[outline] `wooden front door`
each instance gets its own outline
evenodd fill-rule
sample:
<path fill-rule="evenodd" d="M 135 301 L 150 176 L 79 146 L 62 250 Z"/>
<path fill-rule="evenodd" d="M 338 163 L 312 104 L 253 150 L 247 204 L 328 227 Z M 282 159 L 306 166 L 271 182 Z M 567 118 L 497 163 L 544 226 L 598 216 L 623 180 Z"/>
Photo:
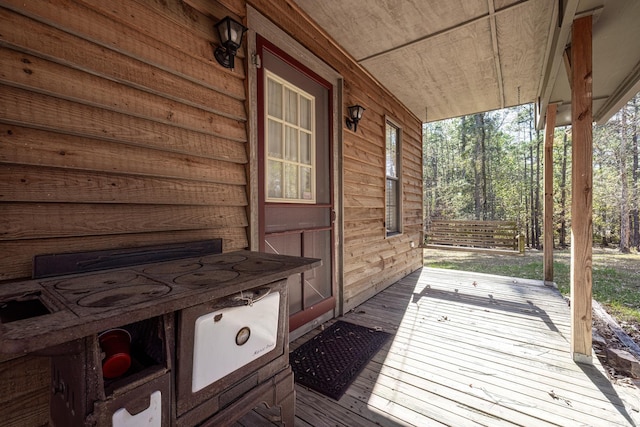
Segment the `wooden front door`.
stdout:
<path fill-rule="evenodd" d="M 259 36 L 256 47 L 262 64 L 258 71 L 259 149 L 260 250 L 273 253 L 318 258 L 323 259 L 323 265 L 303 274 L 291 277 L 289 283 L 290 330 L 293 330 L 334 309 L 333 262 L 334 217 L 333 204 L 331 150 L 331 85 Z"/>

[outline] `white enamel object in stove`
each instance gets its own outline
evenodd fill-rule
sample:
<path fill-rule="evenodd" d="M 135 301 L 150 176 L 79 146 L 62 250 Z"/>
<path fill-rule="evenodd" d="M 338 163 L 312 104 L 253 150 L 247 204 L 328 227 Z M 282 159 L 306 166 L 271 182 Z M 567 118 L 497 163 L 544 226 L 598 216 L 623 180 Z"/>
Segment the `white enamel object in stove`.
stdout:
<path fill-rule="evenodd" d="M 112 417 L 112 423 L 113 427 L 161 427 L 162 423 L 161 391 L 155 391 L 150 396 L 150 403 L 149 407 L 136 415 L 131 415 L 124 407 L 115 411 Z"/>
<path fill-rule="evenodd" d="M 274 292 L 262 297 L 251 304 L 235 307 L 225 308 L 203 315 L 196 319 L 195 324 L 192 381 L 192 392 L 196 392 L 213 383 L 273 349 L 276 344 L 278 324 L 280 296 L 279 292 Z"/>

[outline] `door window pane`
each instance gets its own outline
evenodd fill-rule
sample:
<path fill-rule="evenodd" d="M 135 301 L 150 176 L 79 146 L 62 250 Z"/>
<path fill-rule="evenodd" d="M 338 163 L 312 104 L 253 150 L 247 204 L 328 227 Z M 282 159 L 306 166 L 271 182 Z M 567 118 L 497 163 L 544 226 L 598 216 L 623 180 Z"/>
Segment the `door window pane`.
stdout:
<path fill-rule="evenodd" d="M 285 159 L 294 162 L 298 162 L 298 129 L 290 126 L 285 126 L 286 137 L 285 138 Z"/>
<path fill-rule="evenodd" d="M 269 160 L 267 169 L 268 183 L 268 198 L 282 198 L 282 185 L 283 181 L 282 172 L 282 163 L 280 162 Z"/>
<path fill-rule="evenodd" d="M 304 256 L 323 259 L 323 262 L 329 264 L 328 266 L 318 267 L 303 273 L 304 299 L 304 306 L 308 307 L 313 305 L 332 295 L 331 285 L 332 281 L 329 275 L 332 270 L 331 263 L 331 233 L 327 230 L 313 232 L 304 232 Z"/>
<path fill-rule="evenodd" d="M 282 123 L 269 119 L 268 122 L 268 156 L 281 159 L 282 157 Z"/>
<path fill-rule="evenodd" d="M 311 105 L 311 100 L 305 97 L 301 96 L 300 99 L 300 127 L 307 130 L 312 130 L 311 126 L 312 124 L 312 118 L 311 114 L 312 110 Z"/>
<path fill-rule="evenodd" d="M 307 200 L 311 198 L 312 192 L 311 193 L 312 185 L 311 168 L 305 167 L 300 167 L 301 191 L 301 198 Z"/>
<path fill-rule="evenodd" d="M 286 122 L 296 125 L 298 124 L 298 94 L 293 90 L 289 88 L 285 88 L 285 118 Z"/>
<path fill-rule="evenodd" d="M 311 153 L 311 134 L 301 131 L 300 134 L 300 162 L 306 165 L 310 165 L 312 160 Z"/>
<path fill-rule="evenodd" d="M 276 235 L 265 238 L 265 252 L 269 253 L 296 256 L 302 256 L 301 234 L 289 234 L 287 235 Z M 288 286 L 289 314 L 299 313 L 303 308 L 302 274 L 296 274 L 288 277 Z"/>
<path fill-rule="evenodd" d="M 265 102 L 267 111 L 266 153 L 265 160 L 267 164 L 266 185 L 266 202 L 316 203 L 315 156 L 316 145 L 315 122 L 315 98 L 307 93 L 266 70 L 267 90 Z"/>
<path fill-rule="evenodd" d="M 268 114 L 271 116 L 282 119 L 282 84 L 279 83 L 273 80 L 269 79 L 268 82 Z"/>
<path fill-rule="evenodd" d="M 300 199 L 299 195 L 298 186 L 298 166 L 293 164 L 287 163 L 285 166 L 285 181 L 286 181 L 284 197 L 288 199 Z"/>

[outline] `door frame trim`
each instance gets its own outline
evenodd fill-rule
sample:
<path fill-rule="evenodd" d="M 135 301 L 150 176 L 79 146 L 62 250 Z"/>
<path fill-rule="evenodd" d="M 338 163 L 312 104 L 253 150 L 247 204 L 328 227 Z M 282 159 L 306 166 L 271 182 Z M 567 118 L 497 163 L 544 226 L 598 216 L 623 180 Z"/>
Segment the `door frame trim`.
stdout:
<path fill-rule="evenodd" d="M 248 213 L 249 225 L 248 230 L 249 250 L 259 251 L 260 239 L 259 226 L 260 220 L 259 189 L 259 163 L 258 143 L 259 139 L 258 118 L 258 72 L 256 64 L 257 40 L 258 34 L 272 44 L 277 45 L 280 50 L 329 83 L 332 87 L 331 93 L 332 113 L 329 118 L 331 127 L 330 136 L 332 143 L 331 161 L 333 170 L 331 178 L 333 183 L 332 196 L 335 214 L 333 245 L 332 249 L 334 262 L 333 281 L 333 292 L 336 302 L 333 316 L 343 314 L 344 298 L 344 271 L 343 242 L 341 238 L 344 234 L 342 157 L 343 135 L 341 119 L 344 115 L 342 97 L 343 99 L 343 77 L 322 60 L 299 43 L 250 5 L 247 5 L 247 26 L 249 27 L 247 41 L 247 71 L 248 109 L 249 165 L 247 173 L 248 179 Z M 297 334 L 302 333 L 305 327 L 296 330 Z M 307 329 L 311 329 L 317 325 L 308 324 Z M 327 320 L 325 316 L 320 319 Z"/>
<path fill-rule="evenodd" d="M 298 73 L 302 74 L 316 84 L 326 89 L 329 95 L 329 99 L 333 99 L 333 85 L 310 69 L 303 64 L 299 63 L 287 53 L 271 42 L 259 34 L 257 34 L 256 39 L 257 43 L 256 48 L 256 52 L 265 51 L 269 51 L 271 55 L 277 58 L 286 64 Z M 334 136 L 332 131 L 334 127 L 334 119 L 331 113 L 328 116 L 328 125 L 329 129 L 327 133 L 330 153 L 329 157 L 330 179 L 329 185 L 330 189 L 330 198 L 329 205 L 335 209 L 335 192 L 333 191 L 335 184 L 335 178 L 333 174 L 335 160 L 332 155 L 334 143 Z M 257 190 L 259 202 L 258 206 L 259 212 L 263 212 L 263 208 L 267 204 L 266 200 L 264 183 L 260 184 L 260 177 L 264 171 L 265 153 L 262 151 L 258 151 L 258 188 Z M 309 204 L 301 203 L 269 202 L 269 206 L 287 206 L 294 205 L 299 208 L 310 207 L 319 207 L 326 206 L 326 203 L 315 203 Z M 257 89 L 262 88 L 262 92 L 257 90 L 257 112 L 260 113 L 260 106 L 265 103 L 264 96 L 264 81 L 257 79 Z M 258 221 L 258 245 L 260 251 L 262 242 L 260 238 L 261 235 L 266 235 L 265 228 L 265 215 L 259 216 Z M 264 116 L 262 121 L 258 117 L 258 132 L 257 136 L 258 148 L 260 147 L 260 140 L 265 132 L 265 124 Z M 264 58 L 261 58 L 262 66 L 264 72 Z M 335 233 L 332 233 L 332 241 L 335 240 Z M 257 76 L 265 74 L 257 72 Z M 335 228 L 334 224 L 331 228 Z M 335 254 L 331 255 L 335 258 Z"/>
<path fill-rule="evenodd" d="M 260 57 L 262 65 L 257 74 L 257 96 L 259 117 L 258 118 L 258 184 L 259 212 L 264 215 L 259 215 L 259 250 L 265 250 L 263 243 L 272 233 L 266 233 L 266 214 L 268 207 L 276 206 L 295 206 L 302 209 L 314 207 L 327 208 L 333 209 L 335 196 L 333 190 L 334 186 L 333 165 L 333 128 L 332 105 L 329 105 L 330 110 L 327 116 L 326 143 L 319 146 L 322 151 L 325 146 L 328 153 L 327 163 L 329 178 L 329 203 L 315 203 L 311 204 L 297 203 L 267 203 L 266 198 L 265 182 L 259 179 L 266 180 L 265 164 L 266 160 L 266 115 L 265 108 L 266 85 L 266 58 L 267 54 L 290 69 L 292 74 L 301 75 L 304 79 L 327 93 L 329 102 L 333 97 L 333 85 L 304 65 L 262 36 L 258 33 L 257 38 L 256 51 Z M 306 298 L 302 290 L 302 310 L 293 314 L 289 313 L 289 331 L 295 330 L 309 323 L 313 323 L 316 318 L 327 312 L 335 313 L 336 304 L 335 265 L 335 225 L 332 220 L 329 225 L 319 227 L 330 231 L 330 259 L 327 263 L 331 268 L 329 275 L 330 279 L 331 296 L 308 307 L 306 305 Z M 304 235 L 313 229 L 295 227 L 287 231 L 293 234 L 300 234 L 302 251 L 301 256 L 311 256 L 305 252 Z M 318 126 L 324 126 L 324 122 L 316 125 L 316 133 L 321 134 Z M 302 273 L 301 284 L 305 282 L 306 273 Z M 322 171 L 314 168 L 314 175 Z M 283 80 L 288 81 L 284 76 L 280 76 Z"/>

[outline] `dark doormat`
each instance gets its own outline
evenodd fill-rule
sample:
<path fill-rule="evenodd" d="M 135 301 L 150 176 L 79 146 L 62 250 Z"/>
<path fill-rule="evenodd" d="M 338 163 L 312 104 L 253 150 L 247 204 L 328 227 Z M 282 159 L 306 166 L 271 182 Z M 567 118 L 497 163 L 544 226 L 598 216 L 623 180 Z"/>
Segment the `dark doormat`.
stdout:
<path fill-rule="evenodd" d="M 322 332 L 290 353 L 290 363 L 294 372 L 296 382 L 334 399 L 339 400 L 352 382 L 378 350 L 385 344 L 391 334 L 365 327 L 342 321 L 338 321 Z"/>

